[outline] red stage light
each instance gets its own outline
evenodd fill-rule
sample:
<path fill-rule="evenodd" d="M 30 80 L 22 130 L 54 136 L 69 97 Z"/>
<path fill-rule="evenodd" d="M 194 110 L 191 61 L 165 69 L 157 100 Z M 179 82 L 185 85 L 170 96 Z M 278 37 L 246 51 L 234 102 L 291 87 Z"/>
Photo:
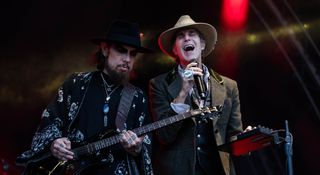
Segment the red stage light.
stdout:
<path fill-rule="evenodd" d="M 244 28 L 247 21 L 248 5 L 248 0 L 224 0 L 222 6 L 222 23 L 226 30 L 237 31 L 242 29 Z"/>

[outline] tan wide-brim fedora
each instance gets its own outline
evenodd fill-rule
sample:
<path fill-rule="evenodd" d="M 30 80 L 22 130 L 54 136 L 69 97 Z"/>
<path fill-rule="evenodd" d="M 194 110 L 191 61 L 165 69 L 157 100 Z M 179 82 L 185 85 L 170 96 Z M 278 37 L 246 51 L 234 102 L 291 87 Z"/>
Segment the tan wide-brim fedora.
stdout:
<path fill-rule="evenodd" d="M 202 56 L 206 56 L 210 54 L 214 47 L 217 41 L 217 32 L 215 28 L 211 25 L 207 23 L 198 23 L 193 20 L 189 15 L 184 15 L 179 18 L 179 19 L 175 25 L 171 28 L 161 33 L 158 39 L 158 43 L 161 50 L 168 55 L 174 58 L 176 58 L 176 57 L 172 50 L 172 40 L 175 35 L 177 31 L 183 28 L 193 28 L 201 32 L 204 37 L 206 44 L 205 48 L 202 53 Z"/>

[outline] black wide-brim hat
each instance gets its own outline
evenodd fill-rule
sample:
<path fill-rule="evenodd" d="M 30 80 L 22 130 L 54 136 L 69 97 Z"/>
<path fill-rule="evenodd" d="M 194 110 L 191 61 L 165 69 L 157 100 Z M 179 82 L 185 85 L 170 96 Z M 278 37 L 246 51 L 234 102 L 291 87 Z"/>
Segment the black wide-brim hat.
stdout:
<path fill-rule="evenodd" d="M 98 45 L 102 42 L 109 42 L 121 44 L 129 46 L 136 48 L 138 52 L 143 53 L 148 53 L 152 52 L 152 50 L 148 48 L 142 47 L 141 44 L 140 32 L 139 25 L 136 23 L 129 22 L 121 20 L 116 20 L 111 23 L 111 24 L 105 37 L 103 38 L 94 38 L 90 40 L 94 43 Z"/>

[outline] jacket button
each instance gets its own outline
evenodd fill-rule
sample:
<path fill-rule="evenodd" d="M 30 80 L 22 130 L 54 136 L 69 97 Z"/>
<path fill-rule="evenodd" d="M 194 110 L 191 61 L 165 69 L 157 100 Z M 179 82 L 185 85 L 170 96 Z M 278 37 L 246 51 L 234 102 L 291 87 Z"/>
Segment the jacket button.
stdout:
<path fill-rule="evenodd" d="M 219 131 L 217 128 L 214 132 L 217 134 Z"/>

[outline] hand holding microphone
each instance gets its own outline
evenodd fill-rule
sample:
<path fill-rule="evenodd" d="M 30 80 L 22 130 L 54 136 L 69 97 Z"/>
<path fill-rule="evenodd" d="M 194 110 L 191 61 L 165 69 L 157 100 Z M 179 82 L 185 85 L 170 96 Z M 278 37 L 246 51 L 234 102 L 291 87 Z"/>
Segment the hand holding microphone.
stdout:
<path fill-rule="evenodd" d="M 205 87 L 202 76 L 203 76 L 202 70 L 199 66 L 198 68 L 198 62 L 197 64 L 196 60 L 192 60 L 187 66 L 184 72 L 184 77 L 187 78 L 191 78 L 189 77 L 193 76 L 194 82 L 196 85 L 198 93 L 200 97 L 200 98 L 204 100 L 206 98 L 205 91 Z"/>
<path fill-rule="evenodd" d="M 200 75 L 198 74 L 194 74 L 194 81 L 196 85 L 198 92 L 199 95 L 202 100 L 205 100 L 206 97 L 205 92 L 205 90 L 206 92 L 205 87 L 202 76 L 203 76 L 202 71 L 202 70 L 199 66 L 197 62 L 195 61 L 197 60 L 193 60 L 190 62 L 195 63 L 197 63 L 197 67 L 199 68 L 199 69 L 201 69 L 201 73 Z"/>

